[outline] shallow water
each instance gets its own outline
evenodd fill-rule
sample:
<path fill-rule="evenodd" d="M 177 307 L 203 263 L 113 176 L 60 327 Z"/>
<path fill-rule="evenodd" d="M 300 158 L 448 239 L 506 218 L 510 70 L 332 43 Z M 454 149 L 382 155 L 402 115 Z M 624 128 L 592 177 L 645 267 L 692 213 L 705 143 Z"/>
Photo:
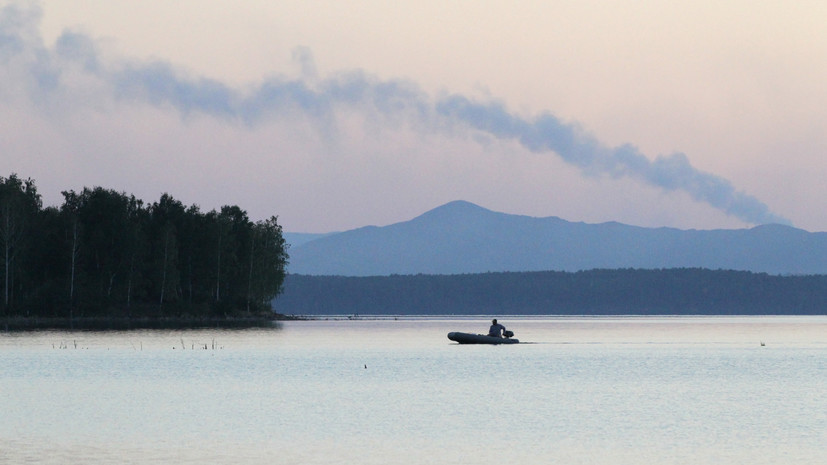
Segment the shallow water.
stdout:
<path fill-rule="evenodd" d="M 617 464 L 824 463 L 827 417 L 823 396 L 827 385 L 827 317 L 633 317 L 625 318 L 528 318 L 500 319 L 525 343 L 514 346 L 463 346 L 446 340 L 447 331 L 484 332 L 487 319 L 342 320 L 286 322 L 280 329 L 224 331 L 49 332 L 0 334 L 0 463 L 200 463 L 419 464 L 432 463 Z"/>

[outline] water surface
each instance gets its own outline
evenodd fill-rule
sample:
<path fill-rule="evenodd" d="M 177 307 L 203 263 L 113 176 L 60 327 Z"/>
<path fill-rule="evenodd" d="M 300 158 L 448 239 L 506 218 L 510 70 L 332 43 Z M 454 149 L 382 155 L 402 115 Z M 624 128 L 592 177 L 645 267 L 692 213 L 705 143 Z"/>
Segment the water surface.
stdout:
<path fill-rule="evenodd" d="M 500 318 L 525 343 L 514 346 L 463 346 L 446 339 L 448 331 L 485 332 L 488 319 L 333 320 L 285 322 L 280 329 L 220 331 L 47 332 L 0 334 L 0 463 L 129 463 L 490 464 L 506 462 L 529 464 L 617 464 L 824 463 L 827 417 L 823 396 L 827 383 L 827 317 L 629 317 L 615 318 Z"/>

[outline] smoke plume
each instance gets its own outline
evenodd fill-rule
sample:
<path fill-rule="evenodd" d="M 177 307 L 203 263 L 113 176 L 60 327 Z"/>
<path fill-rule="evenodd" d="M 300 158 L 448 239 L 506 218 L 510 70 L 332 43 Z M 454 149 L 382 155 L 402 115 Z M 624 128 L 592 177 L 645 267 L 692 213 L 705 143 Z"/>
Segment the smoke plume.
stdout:
<path fill-rule="evenodd" d="M 301 66 L 301 76 L 296 78 L 271 78 L 244 89 L 235 88 L 216 79 L 188 76 L 172 64 L 160 61 L 142 62 L 125 58 L 104 58 L 93 39 L 80 33 L 65 32 L 52 48 L 45 46 L 38 30 L 40 15 L 36 8 L 21 8 L 13 4 L 0 10 L 0 68 L 0 87 L 13 90 L 0 91 L 0 102 L 16 89 L 24 89 L 31 101 L 46 109 L 71 107 L 90 94 L 122 104 L 144 104 L 174 108 L 185 118 L 196 113 L 248 125 L 257 125 L 273 120 L 303 118 L 317 125 L 320 131 L 334 131 L 336 111 L 343 110 L 364 114 L 373 119 L 396 123 L 403 121 L 421 131 L 438 131 L 446 126 L 463 127 L 501 139 L 515 140 L 528 150 L 557 155 L 587 176 L 628 177 L 663 190 L 681 192 L 748 223 L 790 223 L 786 219 L 771 212 L 767 206 L 756 198 L 738 190 L 727 179 L 694 168 L 687 156 L 680 153 L 650 159 L 633 146 L 608 147 L 575 124 L 564 122 L 549 112 L 528 119 L 518 116 L 498 102 L 480 102 L 461 95 L 433 98 L 414 83 L 400 80 L 380 80 L 358 70 L 320 79 L 309 49 L 297 48 L 293 58 Z"/>

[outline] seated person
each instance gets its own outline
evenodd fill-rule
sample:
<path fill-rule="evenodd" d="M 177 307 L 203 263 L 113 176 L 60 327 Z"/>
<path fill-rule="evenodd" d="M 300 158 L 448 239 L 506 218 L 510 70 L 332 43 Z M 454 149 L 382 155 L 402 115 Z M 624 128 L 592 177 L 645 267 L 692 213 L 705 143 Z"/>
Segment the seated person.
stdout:
<path fill-rule="evenodd" d="M 489 331 L 488 336 L 502 338 L 506 328 L 502 325 L 497 322 L 497 319 L 493 319 Z"/>

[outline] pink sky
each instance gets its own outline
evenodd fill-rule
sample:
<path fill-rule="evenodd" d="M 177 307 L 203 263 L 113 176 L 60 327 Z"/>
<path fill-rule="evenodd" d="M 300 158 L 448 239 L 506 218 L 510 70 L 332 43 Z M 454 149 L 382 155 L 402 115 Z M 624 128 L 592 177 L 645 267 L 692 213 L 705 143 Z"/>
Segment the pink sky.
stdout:
<path fill-rule="evenodd" d="M 636 225 L 707 229 L 749 226 L 770 218 L 813 231 L 827 231 L 826 134 L 822 127 L 827 106 L 827 8 L 816 2 L 517 2 L 366 2 L 246 1 L 232 7 L 218 1 L 139 2 L 135 1 L 0 2 L 0 156 L 4 173 L 34 178 L 47 205 L 60 203 L 60 191 L 98 185 L 125 191 L 151 202 L 163 192 L 206 210 L 236 203 L 257 219 L 276 214 L 287 231 L 321 232 L 402 221 L 447 202 L 461 198 L 498 211 L 590 222 L 617 221 Z M 513 127 L 537 132 L 553 119 L 557 125 L 538 147 Z M 562 136 L 576 137 L 574 146 L 560 146 Z M 446 110 L 445 102 L 467 102 L 466 106 Z M 744 212 L 756 206 L 764 215 Z"/>

